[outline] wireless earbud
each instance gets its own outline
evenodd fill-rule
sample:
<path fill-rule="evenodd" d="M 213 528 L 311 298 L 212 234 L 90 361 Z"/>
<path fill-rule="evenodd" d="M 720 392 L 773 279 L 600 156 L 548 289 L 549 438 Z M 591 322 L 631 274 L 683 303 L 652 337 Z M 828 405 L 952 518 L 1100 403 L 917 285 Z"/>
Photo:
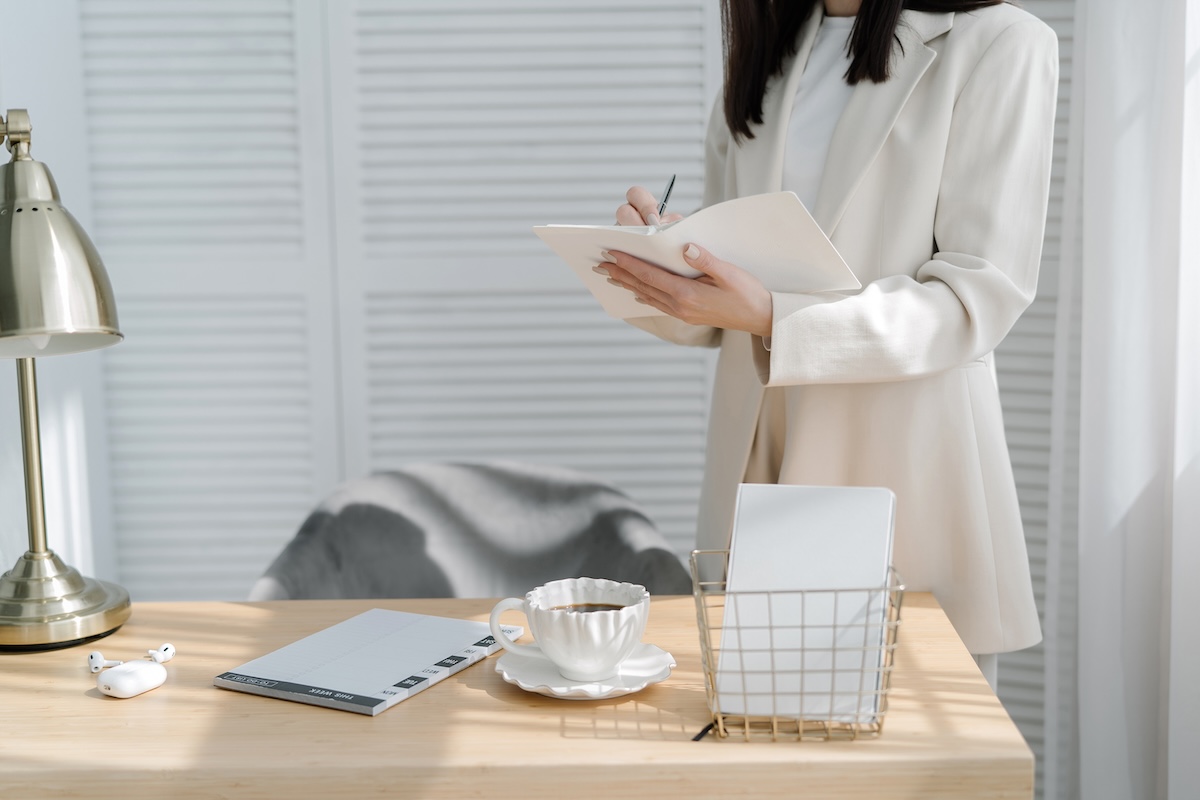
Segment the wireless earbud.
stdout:
<path fill-rule="evenodd" d="M 127 662 L 105 660 L 101 652 L 94 651 L 88 655 L 88 662 L 92 672 L 97 674 L 107 667 L 114 668 L 97 677 L 97 688 L 105 695 L 120 698 L 133 697 L 162 685 L 166 679 L 168 671 L 161 665 L 176 656 L 174 645 L 165 642 L 159 648 L 147 651 L 147 659 Z"/>
<path fill-rule="evenodd" d="M 91 673 L 97 673 L 107 667 L 113 667 L 124 663 L 120 661 L 105 660 L 103 654 L 99 651 L 92 651 L 88 656 L 88 663 Z"/>
<path fill-rule="evenodd" d="M 156 650 L 149 650 L 148 655 L 153 661 L 161 664 L 171 660 L 175 656 L 176 652 L 174 646 L 169 643 L 164 643 Z"/>

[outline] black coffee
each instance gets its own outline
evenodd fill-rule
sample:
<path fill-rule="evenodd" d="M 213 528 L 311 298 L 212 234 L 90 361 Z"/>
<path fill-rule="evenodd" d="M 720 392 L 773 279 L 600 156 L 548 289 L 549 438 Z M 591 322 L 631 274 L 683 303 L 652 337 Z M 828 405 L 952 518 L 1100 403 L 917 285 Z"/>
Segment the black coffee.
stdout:
<path fill-rule="evenodd" d="M 620 605 L 597 603 L 579 603 L 552 607 L 548 610 L 556 611 L 579 612 L 583 613 L 601 611 L 620 610 L 626 606 Z"/>

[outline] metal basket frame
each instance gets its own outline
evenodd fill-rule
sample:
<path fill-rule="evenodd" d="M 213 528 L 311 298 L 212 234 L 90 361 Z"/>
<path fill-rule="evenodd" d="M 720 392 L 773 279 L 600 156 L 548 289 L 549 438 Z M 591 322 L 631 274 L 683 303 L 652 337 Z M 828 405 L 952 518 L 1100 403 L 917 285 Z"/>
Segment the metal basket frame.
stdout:
<path fill-rule="evenodd" d="M 690 559 L 706 693 L 716 736 L 723 739 L 740 734 L 746 741 L 852 740 L 879 736 L 886 716 L 904 589 L 896 570 L 890 568 L 886 585 L 863 588 L 751 592 L 726 590 L 729 550 L 695 550 Z M 837 623 L 837 608 L 879 596 L 878 619 L 847 623 Z M 823 606 L 833 609 L 833 622 L 815 625 L 806 621 L 804 609 Z M 767 610 L 766 619 L 737 624 L 737 605 Z M 835 682 L 857 676 L 857 690 L 839 692 Z M 769 668 L 745 668 L 748 652 Z M 809 670 L 808 663 L 813 659 L 831 664 L 828 669 Z M 769 691 L 749 691 L 745 687 L 753 682 L 769 685 Z M 772 613 L 773 608 L 801 609 L 798 622 L 793 613 Z M 752 706 L 769 703 L 773 713 L 756 713 Z M 838 637 L 855 639 L 861 630 L 862 641 L 844 645 Z M 779 713 L 779 704 L 796 705 L 794 712 Z M 766 641 L 766 645 L 741 647 L 745 640 Z M 811 638 L 831 640 L 813 648 L 807 644 Z M 828 713 L 813 713 L 812 707 L 828 704 Z M 838 703 L 854 703 L 851 711 L 836 709 Z M 729 691 L 730 681 L 741 685 L 741 691 Z M 735 620 L 733 626 L 725 627 L 727 617 Z M 850 662 L 850 668 L 835 665 Z"/>

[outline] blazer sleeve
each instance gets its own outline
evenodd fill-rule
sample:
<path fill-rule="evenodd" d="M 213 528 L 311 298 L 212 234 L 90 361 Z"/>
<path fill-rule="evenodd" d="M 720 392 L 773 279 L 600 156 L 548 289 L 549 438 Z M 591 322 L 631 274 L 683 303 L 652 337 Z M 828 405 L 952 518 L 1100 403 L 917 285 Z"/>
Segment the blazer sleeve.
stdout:
<path fill-rule="evenodd" d="M 926 375 L 964 365 L 993 351 L 1035 296 L 1048 198 L 1058 75 L 1057 40 L 1051 28 L 1032 18 L 1010 25 L 990 41 L 958 95 L 950 124 L 932 233 L 935 253 L 911 275 L 894 275 L 875 280 L 855 295 L 774 293 L 771 347 L 755 346 L 753 356 L 761 380 L 767 385 L 886 381 Z"/>
<path fill-rule="evenodd" d="M 705 138 L 705 176 L 703 208 L 726 199 L 726 165 L 730 136 L 724 117 L 722 96 L 719 94 L 712 108 Z M 692 325 L 666 315 L 655 315 L 646 317 L 628 318 L 626 322 L 670 342 L 685 345 L 715 347 L 720 345 L 722 330 L 709 326 Z"/>

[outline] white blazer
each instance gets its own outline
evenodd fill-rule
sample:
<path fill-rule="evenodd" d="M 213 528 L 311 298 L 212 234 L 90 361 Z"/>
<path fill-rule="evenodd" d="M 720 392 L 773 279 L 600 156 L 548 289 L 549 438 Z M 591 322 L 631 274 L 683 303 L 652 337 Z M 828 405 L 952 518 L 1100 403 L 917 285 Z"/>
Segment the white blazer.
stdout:
<path fill-rule="evenodd" d="M 668 317 L 641 318 L 631 322 L 673 342 L 721 347 L 715 383 L 697 538 L 698 548 L 727 548 L 737 484 L 743 480 L 766 389 L 781 386 L 787 423 L 779 482 L 796 484 L 888 486 L 898 495 L 894 562 L 909 589 L 934 592 L 971 653 L 993 653 L 1025 648 L 1041 640 L 1014 480 L 1005 439 L 992 353 L 1035 295 L 1047 205 L 1057 90 L 1057 40 L 1049 26 L 1009 4 L 951 15 L 903 11 L 889 81 L 857 84 L 835 131 L 813 214 L 865 287 L 858 293 L 775 294 L 771 343 L 745 333 L 687 325 Z M 817 30 L 807 24 L 796 54 L 765 92 L 763 125 L 753 126 L 754 139 L 733 142 L 717 102 L 707 138 L 706 204 L 738 196 L 779 191 L 788 121 L 799 78 Z"/>

